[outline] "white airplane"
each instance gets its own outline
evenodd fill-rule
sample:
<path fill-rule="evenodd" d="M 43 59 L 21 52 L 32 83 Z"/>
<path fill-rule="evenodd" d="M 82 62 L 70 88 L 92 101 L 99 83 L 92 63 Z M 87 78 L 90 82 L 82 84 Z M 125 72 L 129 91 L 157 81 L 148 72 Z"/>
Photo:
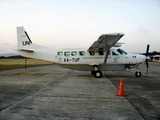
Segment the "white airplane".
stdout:
<path fill-rule="evenodd" d="M 146 62 L 147 68 L 148 70 L 148 61 L 146 56 L 138 54 L 134 54 L 128 53 L 117 47 L 120 47 L 122 43 L 118 43 L 117 41 L 121 39 L 124 35 L 123 33 L 105 34 L 101 35 L 98 39 L 98 40 L 93 43 L 88 49 L 66 49 L 56 50 L 47 48 L 39 45 L 33 44 L 30 38 L 27 33 L 23 27 L 17 27 L 17 48 L 18 54 L 25 57 L 38 59 L 53 62 L 58 65 L 64 67 L 76 70 L 85 71 L 91 71 L 91 74 L 93 74 L 95 78 L 101 78 L 102 76 L 102 72 L 100 71 L 123 71 L 127 68 L 132 68 L 137 67 L 137 70 L 135 74 L 136 77 L 140 77 L 141 73 L 138 66 L 142 63 Z M 148 44 L 147 48 L 146 55 L 148 54 L 149 46 Z"/>

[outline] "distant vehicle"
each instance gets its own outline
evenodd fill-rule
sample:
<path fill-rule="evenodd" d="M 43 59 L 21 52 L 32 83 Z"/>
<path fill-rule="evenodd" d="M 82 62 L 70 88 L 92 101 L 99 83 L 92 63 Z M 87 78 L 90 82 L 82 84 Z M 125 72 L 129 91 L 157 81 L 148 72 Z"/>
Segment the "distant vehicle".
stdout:
<path fill-rule="evenodd" d="M 151 61 L 156 62 L 160 62 L 160 55 L 154 55 L 153 58 L 153 60 Z"/>
<path fill-rule="evenodd" d="M 18 54 L 25 57 L 39 59 L 48 61 L 53 62 L 58 65 L 64 67 L 76 70 L 85 71 L 91 71 L 91 74 L 96 78 L 101 78 L 102 76 L 102 72 L 100 71 L 123 71 L 127 68 L 131 69 L 132 68 L 136 67 L 137 69 L 136 73 L 135 74 L 136 77 L 140 77 L 141 73 L 138 66 L 142 63 L 146 62 L 147 70 L 148 68 L 148 61 L 146 56 L 138 54 L 134 54 L 128 53 L 125 51 L 119 48 L 120 47 L 122 43 L 118 43 L 118 42 L 124 35 L 125 34 L 121 33 L 104 34 L 99 37 L 97 41 L 96 41 L 87 49 L 58 49 L 60 50 L 50 49 L 39 45 L 33 44 L 30 38 L 27 33 L 23 27 L 17 27 L 17 48 Z M 148 44 L 146 54 L 148 55 L 149 46 Z"/>

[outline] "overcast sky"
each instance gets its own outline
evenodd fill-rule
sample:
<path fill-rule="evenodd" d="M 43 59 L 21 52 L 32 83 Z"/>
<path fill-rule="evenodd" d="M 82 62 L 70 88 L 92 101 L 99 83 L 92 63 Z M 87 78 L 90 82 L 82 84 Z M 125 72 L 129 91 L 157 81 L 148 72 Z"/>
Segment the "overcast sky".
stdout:
<path fill-rule="evenodd" d="M 160 0 L 0 0 L 0 54 L 3 53 L 13 52 L 12 49 L 17 43 L 16 26 L 24 26 L 31 39 L 33 43 L 49 47 L 54 49 L 65 48 L 89 48 L 92 43 L 102 34 L 120 32 L 125 34 L 119 42 L 125 43 L 122 47 L 125 51 L 132 52 L 145 52 L 147 44 L 150 44 L 150 51 L 160 51 Z"/>

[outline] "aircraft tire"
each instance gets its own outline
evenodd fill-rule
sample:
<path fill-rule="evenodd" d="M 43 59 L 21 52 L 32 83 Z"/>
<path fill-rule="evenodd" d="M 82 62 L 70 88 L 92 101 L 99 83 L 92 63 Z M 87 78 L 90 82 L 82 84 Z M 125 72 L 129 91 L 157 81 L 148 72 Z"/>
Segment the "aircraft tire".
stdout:
<path fill-rule="evenodd" d="M 141 72 L 139 71 L 138 73 L 138 70 L 135 74 L 136 77 L 140 77 L 141 76 Z"/>
<path fill-rule="evenodd" d="M 94 75 L 95 73 L 95 71 L 91 71 L 91 75 Z"/>
<path fill-rule="evenodd" d="M 94 72 L 94 77 L 97 78 L 101 78 L 102 76 L 102 72 L 99 70 L 95 71 Z"/>

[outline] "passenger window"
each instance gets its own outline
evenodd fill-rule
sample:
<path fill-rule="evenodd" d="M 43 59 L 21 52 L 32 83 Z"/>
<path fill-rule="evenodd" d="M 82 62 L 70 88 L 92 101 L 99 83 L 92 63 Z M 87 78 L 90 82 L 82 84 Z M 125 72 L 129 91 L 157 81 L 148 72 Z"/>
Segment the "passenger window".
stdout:
<path fill-rule="evenodd" d="M 100 55 L 104 55 L 104 49 L 103 48 L 99 48 L 98 51 L 99 56 Z"/>
<path fill-rule="evenodd" d="M 95 52 L 91 51 L 88 53 L 92 56 L 95 55 Z"/>
<path fill-rule="evenodd" d="M 98 51 L 99 56 L 100 55 L 104 55 L 104 51 Z"/>
<path fill-rule="evenodd" d="M 64 52 L 64 56 L 70 56 L 70 52 L 68 51 L 66 52 Z"/>
<path fill-rule="evenodd" d="M 72 51 L 71 54 L 72 56 L 76 56 L 77 54 L 77 52 L 76 51 Z"/>
<path fill-rule="evenodd" d="M 59 56 L 63 56 L 63 52 L 58 52 L 57 55 Z"/>
<path fill-rule="evenodd" d="M 85 54 L 85 52 L 83 51 L 79 51 L 79 55 L 82 56 L 86 55 Z"/>

